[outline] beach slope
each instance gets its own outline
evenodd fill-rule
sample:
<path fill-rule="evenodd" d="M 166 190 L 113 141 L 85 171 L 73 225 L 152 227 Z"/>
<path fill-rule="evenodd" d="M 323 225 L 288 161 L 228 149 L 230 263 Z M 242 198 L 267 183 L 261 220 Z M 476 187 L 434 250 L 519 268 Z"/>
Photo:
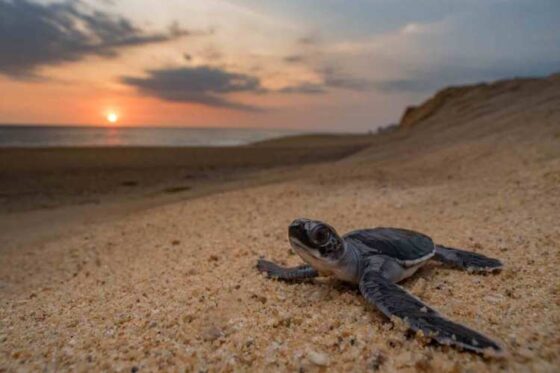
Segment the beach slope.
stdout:
<path fill-rule="evenodd" d="M 560 79 L 555 76 L 465 87 L 441 95 L 437 103 L 410 110 L 398 130 L 371 138 L 371 145 L 335 161 L 302 165 L 285 171 L 280 178 L 140 210 L 117 219 L 96 222 L 58 237 L 0 249 L 0 371 L 135 371 L 176 370 L 199 371 L 324 371 L 429 371 L 446 372 L 477 371 L 557 371 L 560 364 L 560 212 Z M 500 274 L 479 276 L 431 263 L 402 285 L 447 316 L 501 341 L 510 354 L 506 359 L 494 360 L 440 346 L 407 335 L 366 302 L 354 287 L 327 278 L 297 284 L 288 284 L 263 278 L 254 267 L 260 256 L 293 266 L 302 262 L 287 245 L 287 226 L 296 216 L 326 220 L 342 233 L 354 229 L 379 226 L 403 227 L 427 233 L 437 242 L 499 258 L 506 264 Z"/>

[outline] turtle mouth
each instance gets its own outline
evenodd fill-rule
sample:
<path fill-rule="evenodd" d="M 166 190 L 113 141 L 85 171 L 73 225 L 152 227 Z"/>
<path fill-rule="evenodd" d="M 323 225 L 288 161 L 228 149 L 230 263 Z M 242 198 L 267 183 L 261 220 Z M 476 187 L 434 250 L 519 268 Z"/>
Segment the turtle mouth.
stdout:
<path fill-rule="evenodd" d="M 293 236 L 290 236 L 289 240 L 291 244 L 292 247 L 300 257 L 310 264 L 318 259 L 311 253 L 309 248 L 302 242 L 297 238 Z"/>
<path fill-rule="evenodd" d="M 332 274 L 333 272 L 328 262 L 325 258 L 317 256 L 319 252 L 316 252 L 308 247 L 295 237 L 291 236 L 290 241 L 291 245 L 294 250 L 303 260 L 314 268 L 318 271 L 323 274 Z"/>
<path fill-rule="evenodd" d="M 307 239 L 307 235 L 305 227 L 305 221 L 298 219 L 292 222 L 289 227 L 288 230 L 289 235 L 290 239 L 294 239 L 298 241 L 298 243 L 303 245 L 303 244 Z"/>
<path fill-rule="evenodd" d="M 307 250 L 306 246 L 298 239 L 292 236 L 289 239 L 289 240 L 293 247 L 299 250 Z"/>

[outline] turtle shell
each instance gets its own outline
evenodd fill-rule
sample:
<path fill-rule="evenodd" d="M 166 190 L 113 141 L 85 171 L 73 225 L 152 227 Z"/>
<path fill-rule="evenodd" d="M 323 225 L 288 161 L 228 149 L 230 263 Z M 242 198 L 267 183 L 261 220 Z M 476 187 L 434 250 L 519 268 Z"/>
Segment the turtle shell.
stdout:
<path fill-rule="evenodd" d="M 357 230 L 349 233 L 342 237 L 347 245 L 352 245 L 360 251 L 362 255 L 385 255 L 395 259 L 400 263 L 406 266 L 411 266 L 430 259 L 435 253 L 435 246 L 431 238 L 423 234 L 411 230 L 396 228 L 387 228 L 381 227 L 380 228 Z"/>

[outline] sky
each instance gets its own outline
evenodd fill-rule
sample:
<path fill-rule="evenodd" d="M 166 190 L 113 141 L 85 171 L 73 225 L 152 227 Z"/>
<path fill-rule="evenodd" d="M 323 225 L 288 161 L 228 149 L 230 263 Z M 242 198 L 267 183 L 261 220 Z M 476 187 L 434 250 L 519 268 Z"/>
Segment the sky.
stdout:
<path fill-rule="evenodd" d="M 406 106 L 418 104 L 445 86 L 526 76 L 542 76 L 560 71 L 560 0 L 173 0 L 0 0 L 0 123 L 32 124 L 108 125 L 107 116 L 113 112 L 121 126 L 247 127 L 337 131 L 366 131 L 397 122 Z"/>

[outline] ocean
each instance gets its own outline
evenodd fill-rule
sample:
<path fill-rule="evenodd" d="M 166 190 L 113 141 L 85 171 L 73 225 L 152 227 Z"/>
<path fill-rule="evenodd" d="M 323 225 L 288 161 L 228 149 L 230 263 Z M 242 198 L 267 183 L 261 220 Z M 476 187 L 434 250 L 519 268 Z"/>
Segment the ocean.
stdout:
<path fill-rule="evenodd" d="M 255 129 L 209 128 L 166 128 L 144 127 L 108 127 L 34 126 L 0 125 L 0 147 L 73 147 L 140 146 L 176 147 L 189 146 L 231 146 L 244 145 L 263 140 L 296 134 L 299 132 L 285 130 Z"/>

